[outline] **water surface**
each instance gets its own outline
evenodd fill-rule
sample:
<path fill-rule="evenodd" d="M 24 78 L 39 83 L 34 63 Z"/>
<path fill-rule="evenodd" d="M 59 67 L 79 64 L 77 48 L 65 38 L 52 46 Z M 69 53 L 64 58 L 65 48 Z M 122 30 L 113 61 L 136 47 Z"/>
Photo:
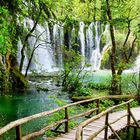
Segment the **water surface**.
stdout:
<path fill-rule="evenodd" d="M 58 93 L 55 91 L 50 91 L 46 92 L 42 91 L 31 90 L 24 93 L 18 93 L 14 95 L 0 96 L 0 127 L 4 126 L 10 122 L 18 119 L 21 118 L 41 112 L 51 110 L 60 106 L 61 106 L 67 102 L 71 102 L 69 99 L 68 95 L 63 93 Z M 22 133 L 27 134 L 27 132 L 32 131 L 31 129 L 38 130 L 39 127 L 48 121 L 45 119 L 39 119 L 41 120 L 37 120 L 33 121 L 30 123 L 25 124 L 25 126 L 23 125 L 24 132 Z M 1 135 L 0 140 L 11 140 L 15 138 L 15 136 L 11 135 L 16 132 L 12 132 L 12 134 L 7 134 L 7 135 L 3 137 Z"/>

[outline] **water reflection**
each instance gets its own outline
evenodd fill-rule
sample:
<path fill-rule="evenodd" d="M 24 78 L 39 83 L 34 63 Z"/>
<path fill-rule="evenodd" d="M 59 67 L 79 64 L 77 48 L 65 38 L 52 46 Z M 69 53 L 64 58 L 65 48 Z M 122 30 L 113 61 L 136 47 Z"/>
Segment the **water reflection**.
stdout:
<path fill-rule="evenodd" d="M 33 91 L 29 91 L 25 94 L 21 94 L 8 96 L 4 96 L 0 97 L 0 127 L 1 127 L 8 123 L 17 119 L 31 115 L 37 113 L 44 111 L 50 110 L 55 108 L 59 106 L 56 101 L 56 99 L 65 100 L 65 101 L 69 101 L 67 95 L 62 97 L 51 92 L 47 92 L 39 91 L 41 92 Z M 53 94 L 53 98 L 52 96 Z"/>

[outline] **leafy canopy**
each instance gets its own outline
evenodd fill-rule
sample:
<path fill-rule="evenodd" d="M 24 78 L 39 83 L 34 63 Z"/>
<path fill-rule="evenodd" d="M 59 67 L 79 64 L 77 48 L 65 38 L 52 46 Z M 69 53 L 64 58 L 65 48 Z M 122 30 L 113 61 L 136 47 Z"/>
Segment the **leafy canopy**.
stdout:
<path fill-rule="evenodd" d="M 10 20 L 9 18 L 10 16 L 8 10 L 4 9 L 6 8 L 0 7 L 0 16 L 1 14 L 0 19 L 0 53 L 1 55 L 5 55 L 7 51 L 7 49 L 11 48 L 10 32 L 10 28 L 13 28 L 10 26 L 12 26 L 9 21 Z"/>

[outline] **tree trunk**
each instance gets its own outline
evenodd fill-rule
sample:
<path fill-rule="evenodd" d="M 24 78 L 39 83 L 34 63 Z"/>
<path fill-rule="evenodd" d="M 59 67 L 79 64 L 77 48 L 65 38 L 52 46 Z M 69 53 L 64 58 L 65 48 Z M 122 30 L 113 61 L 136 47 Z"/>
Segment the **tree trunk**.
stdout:
<path fill-rule="evenodd" d="M 27 87 L 28 83 L 27 81 L 20 72 L 18 68 L 16 55 L 15 54 L 17 51 L 17 44 L 18 38 L 19 32 L 18 34 L 19 29 L 16 27 L 18 27 L 17 22 L 17 12 L 16 14 L 17 1 L 12 1 L 14 2 L 9 3 L 6 1 L 7 2 L 3 2 L 1 6 L 7 5 L 7 7 L 4 7 L 9 10 L 10 15 L 8 20 L 11 24 L 11 26 L 9 28 L 10 35 L 9 38 L 9 42 L 11 45 L 11 47 L 8 47 L 7 52 L 4 54 L 0 56 L 0 90 L 1 90 L 3 94 L 10 92 L 15 89 L 22 89 L 26 87 Z M 5 18 L 4 16 L 3 18 Z"/>
<path fill-rule="evenodd" d="M 121 75 L 117 74 L 114 74 L 112 78 L 111 91 L 109 92 L 113 95 L 121 95 Z"/>
<path fill-rule="evenodd" d="M 118 74 L 117 76 L 115 66 L 116 52 L 116 47 L 115 36 L 113 27 L 112 18 L 110 6 L 110 4 L 109 0 L 106 0 L 107 14 L 110 25 L 110 32 L 112 44 L 111 56 L 109 57 L 111 57 L 110 61 L 111 59 L 111 64 L 112 78 L 111 90 L 111 94 L 118 94 L 118 89 L 119 85 L 118 80 L 119 82 L 118 78 Z"/>
<path fill-rule="evenodd" d="M 0 71 L 1 69 L 0 74 L 0 91 L 1 89 L 2 93 L 4 93 L 8 92 L 8 86 L 9 88 L 8 84 L 8 80 L 9 81 L 7 77 L 8 77 L 6 69 L 6 64 L 4 63 L 5 61 L 4 60 L 5 58 L 1 56 L 0 57 Z"/>

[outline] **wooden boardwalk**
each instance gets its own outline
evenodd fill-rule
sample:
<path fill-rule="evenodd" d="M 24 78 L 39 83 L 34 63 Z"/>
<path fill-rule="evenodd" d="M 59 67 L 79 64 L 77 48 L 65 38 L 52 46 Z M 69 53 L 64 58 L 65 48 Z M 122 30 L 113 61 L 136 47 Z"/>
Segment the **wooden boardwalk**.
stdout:
<path fill-rule="evenodd" d="M 119 136 L 116 132 L 126 127 L 127 126 L 131 126 L 131 123 L 135 122 L 134 123 L 137 128 L 140 128 L 140 124 L 139 126 L 138 122 L 140 119 L 140 107 L 135 108 L 131 108 L 131 103 L 135 100 L 131 98 L 136 98 L 138 97 L 126 96 L 117 96 L 113 95 L 115 96 L 106 96 L 84 100 L 73 103 L 68 104 L 64 106 L 51 110 L 32 115 L 15 121 L 11 122 L 0 129 L 0 138 L 5 133 L 11 130 L 12 129 L 16 129 L 15 134 L 16 140 L 31 140 L 35 137 L 37 137 L 45 134 L 46 131 L 51 130 L 53 129 L 53 133 L 54 132 L 64 133 L 55 138 L 51 138 L 51 140 L 94 140 L 92 139 L 99 140 L 106 139 L 113 134 L 120 140 Z M 41 128 L 27 134 L 26 135 L 22 133 L 22 125 L 31 121 L 39 119 L 43 119 L 43 117 L 49 117 L 55 113 L 60 113 L 60 111 L 62 111 L 60 115 L 63 115 L 61 119 L 57 121 L 50 123 L 51 124 L 44 123 L 42 127 Z M 87 104 L 88 103 L 94 103 L 95 107 L 84 112 L 76 114 L 70 115 L 71 106 L 72 107 L 76 106 L 79 107 L 83 104 Z M 113 99 L 123 100 L 125 101 L 120 104 L 118 104 L 108 108 L 104 111 L 101 112 L 100 107 L 101 102 L 102 104 L 102 100 L 111 100 Z M 78 127 L 72 130 L 69 130 L 69 122 L 73 120 L 77 119 L 81 117 L 89 116 L 93 115 L 94 112 L 94 116 L 84 121 L 77 126 Z M 113 112 L 117 109 L 122 106 L 126 108 L 127 109 L 123 111 Z M 64 125 L 64 130 L 59 130 L 60 126 L 61 126 Z M 50 139 L 45 137 L 44 140 L 46 139 L 48 140 Z"/>
<path fill-rule="evenodd" d="M 98 131 L 104 126 L 105 122 L 105 116 L 102 116 L 102 117 L 89 124 L 83 128 L 83 140 L 87 140 L 91 134 L 93 134 L 94 131 L 96 133 Z M 76 140 L 76 134 L 77 128 L 74 129 L 70 131 L 71 132 L 65 134 L 61 134 L 59 137 L 55 138 L 52 139 L 55 140 Z M 123 118 L 111 125 L 112 127 L 115 131 L 119 131 L 127 126 L 127 116 Z M 126 109 L 125 111 L 114 112 L 109 114 L 109 123 L 113 122 L 114 121 L 118 118 L 119 118 L 127 113 Z M 140 107 L 136 107 L 138 108 L 131 108 L 131 111 L 133 115 L 134 115 L 136 120 L 139 121 L 140 119 Z M 104 139 L 104 135 L 105 131 L 104 129 L 100 134 L 98 134 L 94 140 L 102 140 Z M 108 130 L 108 137 L 112 135 L 113 133 L 109 127 Z M 133 121 L 131 118 L 131 123 L 133 123 Z"/>

